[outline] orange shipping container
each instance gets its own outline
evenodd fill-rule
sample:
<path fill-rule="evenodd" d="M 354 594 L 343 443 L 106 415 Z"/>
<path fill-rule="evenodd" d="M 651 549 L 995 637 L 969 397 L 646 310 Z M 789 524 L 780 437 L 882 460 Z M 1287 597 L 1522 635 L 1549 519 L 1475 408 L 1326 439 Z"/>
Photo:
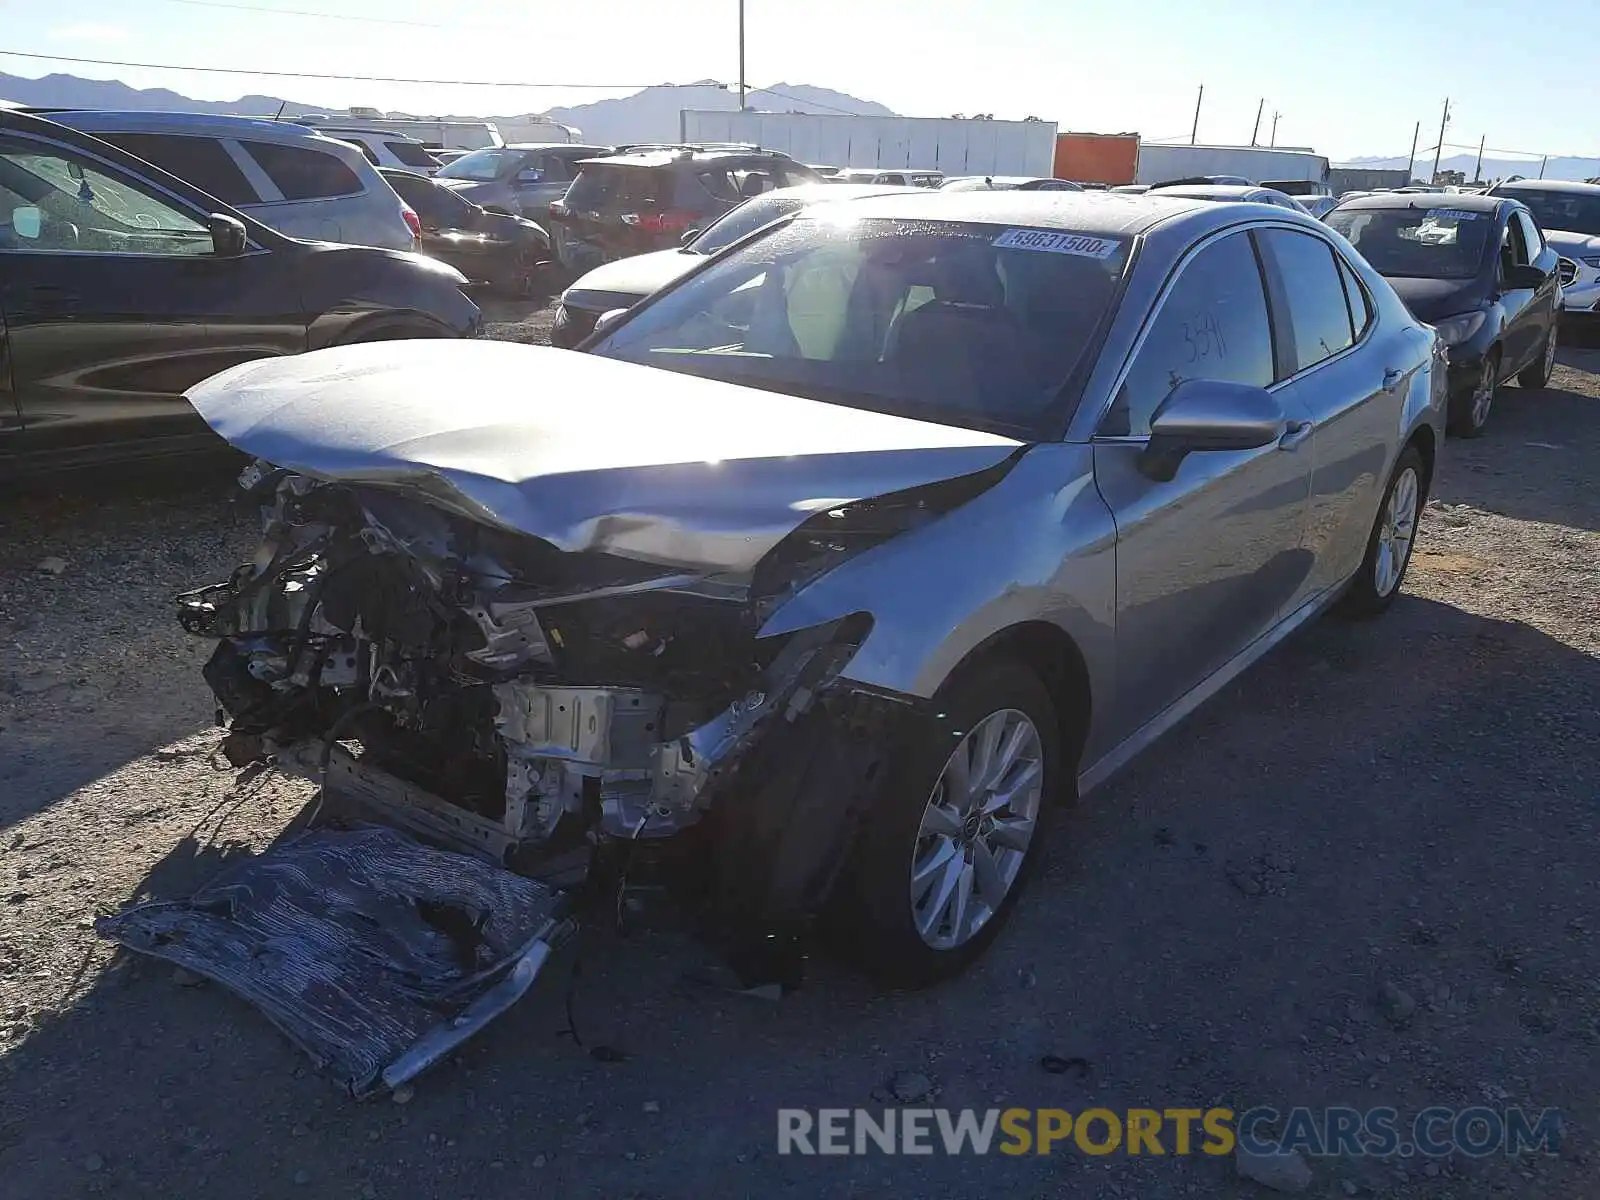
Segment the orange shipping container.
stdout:
<path fill-rule="evenodd" d="M 1140 137 L 1137 133 L 1103 134 L 1069 132 L 1057 134 L 1053 173 L 1056 178 L 1115 186 L 1132 183 L 1135 178 L 1139 153 Z"/>

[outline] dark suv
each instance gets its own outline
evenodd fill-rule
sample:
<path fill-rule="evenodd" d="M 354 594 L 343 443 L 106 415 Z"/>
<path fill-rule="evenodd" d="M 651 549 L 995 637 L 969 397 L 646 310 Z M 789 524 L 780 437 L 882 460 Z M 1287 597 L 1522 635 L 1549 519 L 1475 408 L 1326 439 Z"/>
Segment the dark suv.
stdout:
<path fill-rule="evenodd" d="M 482 321 L 456 270 L 414 253 L 359 246 L 304 242 L 284 236 L 122 149 L 48 120 L 0 109 L 0 481 L 69 467 L 226 448 L 183 396 L 189 387 L 226 368 L 254 359 L 352 342 L 477 335 Z"/>
<path fill-rule="evenodd" d="M 654 145 L 621 148 L 616 154 L 582 161 L 578 175 L 562 200 L 550 206 L 550 219 L 565 228 L 570 250 L 575 242 L 591 248 L 591 258 L 609 260 L 677 246 L 688 229 L 702 228 L 745 200 L 774 189 L 824 181 L 818 173 L 781 153 L 752 146 L 710 145 Z M 580 255 L 572 253 L 565 261 L 575 266 Z"/>

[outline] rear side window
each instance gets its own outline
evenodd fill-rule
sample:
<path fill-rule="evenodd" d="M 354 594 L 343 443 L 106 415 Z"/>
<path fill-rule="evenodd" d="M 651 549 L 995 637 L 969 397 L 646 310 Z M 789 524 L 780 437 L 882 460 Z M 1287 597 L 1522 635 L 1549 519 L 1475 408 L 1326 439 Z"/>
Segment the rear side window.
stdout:
<path fill-rule="evenodd" d="M 360 194 L 365 190 L 359 177 L 334 155 L 301 147 L 254 141 L 241 141 L 242 145 L 288 201 L 310 200 Z"/>
<path fill-rule="evenodd" d="M 1356 276 L 1353 270 L 1343 258 L 1336 255 L 1351 315 L 1355 338 L 1359 341 L 1365 332 L 1371 321 L 1371 307 L 1366 293 Z"/>
<path fill-rule="evenodd" d="M 422 144 L 408 141 L 387 141 L 383 144 L 395 157 L 400 162 L 407 166 L 431 170 L 437 165 Z"/>
<path fill-rule="evenodd" d="M 243 173 L 221 143 L 213 138 L 144 133 L 108 133 L 100 136 L 107 141 L 185 181 L 229 205 L 246 205 L 259 202 L 259 198 Z"/>
<path fill-rule="evenodd" d="M 1108 435 L 1148 436 L 1151 416 L 1179 383 L 1193 378 L 1268 387 L 1274 380 L 1273 341 L 1260 269 L 1248 233 L 1234 233 L 1204 247 L 1185 265 L 1155 315 L 1101 431 Z"/>
<path fill-rule="evenodd" d="M 1353 345 L 1351 314 L 1335 254 L 1329 245 L 1316 237 L 1286 229 L 1266 229 L 1259 234 L 1280 281 L 1282 300 L 1287 312 L 1290 342 L 1295 352 L 1294 369 L 1303 371 Z"/>

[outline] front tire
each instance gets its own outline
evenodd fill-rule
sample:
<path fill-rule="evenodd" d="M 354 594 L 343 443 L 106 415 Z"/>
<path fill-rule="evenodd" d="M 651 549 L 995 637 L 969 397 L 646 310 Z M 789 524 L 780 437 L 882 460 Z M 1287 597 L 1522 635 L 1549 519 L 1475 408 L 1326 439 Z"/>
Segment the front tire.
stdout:
<path fill-rule="evenodd" d="M 1059 722 L 1049 691 L 1035 673 L 1010 660 L 995 660 L 964 671 L 947 685 L 934 707 L 943 716 L 926 736 L 914 739 L 896 764 L 878 810 L 867 818 L 853 853 L 836 926 L 844 951 L 868 972 L 893 985 L 921 987 L 955 975 L 981 955 L 998 934 L 1038 856 L 1063 769 Z"/>
<path fill-rule="evenodd" d="M 1358 618 L 1377 616 L 1387 610 L 1399 593 L 1409 563 L 1426 494 L 1426 471 L 1420 452 L 1413 446 L 1406 448 L 1397 462 L 1377 514 L 1362 565 L 1340 605 L 1343 615 Z"/>
<path fill-rule="evenodd" d="M 1487 352 L 1482 359 L 1478 378 L 1471 394 L 1459 403 L 1452 406 L 1448 424 L 1448 433 L 1454 437 L 1475 438 L 1482 435 L 1498 391 L 1500 366 L 1500 352 L 1497 348 Z"/>
<path fill-rule="evenodd" d="M 1546 388 L 1553 373 L 1558 336 L 1558 320 L 1553 318 L 1538 359 L 1518 374 L 1518 384 L 1525 389 L 1541 389 Z"/>

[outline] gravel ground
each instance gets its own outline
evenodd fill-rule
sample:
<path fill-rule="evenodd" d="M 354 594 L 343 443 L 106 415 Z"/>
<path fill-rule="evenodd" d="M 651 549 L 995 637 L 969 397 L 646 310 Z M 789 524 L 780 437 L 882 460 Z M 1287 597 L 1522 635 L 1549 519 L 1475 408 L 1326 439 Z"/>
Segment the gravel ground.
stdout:
<path fill-rule="evenodd" d="M 1156 1198 L 1265 1195 L 1227 1160 L 1196 1157 L 797 1158 L 775 1154 L 776 1108 L 868 1105 L 890 1077 L 946 1106 L 1181 1107 L 1511 1105 L 1562 1109 L 1566 1136 L 1556 1157 L 1313 1160 L 1311 1196 L 1600 1196 L 1593 1145 L 1600 1057 L 1600 862 L 1595 853 L 1600 689 L 1600 354 L 1569 355 L 1546 392 L 1507 390 L 1484 440 L 1449 443 L 1404 597 L 1379 623 L 1322 622 L 1300 634 L 1054 828 L 1046 868 L 991 954 L 963 979 L 928 993 L 886 994 L 824 961 L 802 991 L 775 1006 L 695 989 L 682 976 L 700 954 L 670 921 L 625 939 L 590 930 L 573 996 L 583 1038 L 625 1051 L 622 1062 L 596 1059 L 562 1035 L 571 949 L 525 1002 L 400 1103 L 342 1100 L 260 1016 L 226 995 L 98 941 L 90 920 L 140 895 L 181 895 L 231 857 L 266 846 L 308 799 L 304 786 L 271 778 L 241 787 L 212 764 L 212 705 L 198 672 L 206 647 L 181 636 L 169 612 L 173 592 L 221 576 L 254 545 L 255 517 L 232 507 L 226 477 L 121 485 L 98 496 L 10 498 L 0 549 L 0 1189 L 15 1200 L 83 1195 L 421 1197 L 1022 1194 Z M 498 335 L 536 339 L 549 314 L 510 307 L 491 313 Z M 1084 1061 L 1061 1075 L 1040 1069 L 1045 1055 Z"/>

